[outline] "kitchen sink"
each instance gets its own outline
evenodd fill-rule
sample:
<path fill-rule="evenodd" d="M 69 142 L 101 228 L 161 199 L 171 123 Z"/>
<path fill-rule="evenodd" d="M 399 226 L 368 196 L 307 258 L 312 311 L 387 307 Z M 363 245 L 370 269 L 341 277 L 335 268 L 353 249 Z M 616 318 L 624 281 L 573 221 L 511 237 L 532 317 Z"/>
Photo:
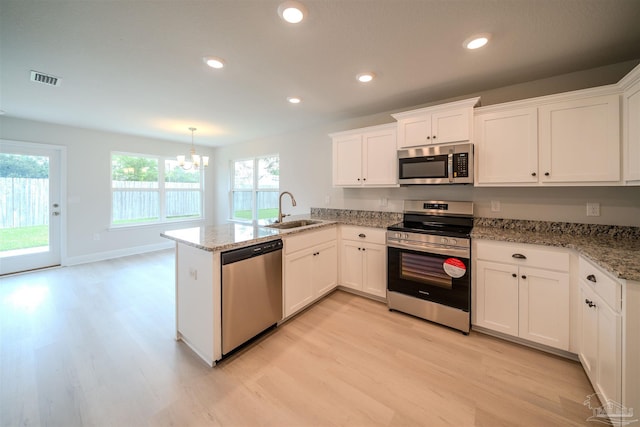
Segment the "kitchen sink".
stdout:
<path fill-rule="evenodd" d="M 321 223 L 323 221 L 311 220 L 296 220 L 294 221 L 278 223 L 274 223 L 266 226 L 266 227 L 280 229 L 289 229 L 302 227 Z"/>

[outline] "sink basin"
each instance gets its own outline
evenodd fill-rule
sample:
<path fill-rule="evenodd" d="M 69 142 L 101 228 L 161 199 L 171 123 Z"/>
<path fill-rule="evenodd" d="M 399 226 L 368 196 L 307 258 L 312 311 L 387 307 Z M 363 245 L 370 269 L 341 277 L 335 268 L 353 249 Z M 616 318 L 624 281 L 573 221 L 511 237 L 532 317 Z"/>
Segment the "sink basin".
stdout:
<path fill-rule="evenodd" d="M 286 222 L 270 224 L 265 227 L 280 229 L 289 229 L 302 227 L 321 223 L 323 221 L 309 220 L 296 220 L 294 221 Z"/>

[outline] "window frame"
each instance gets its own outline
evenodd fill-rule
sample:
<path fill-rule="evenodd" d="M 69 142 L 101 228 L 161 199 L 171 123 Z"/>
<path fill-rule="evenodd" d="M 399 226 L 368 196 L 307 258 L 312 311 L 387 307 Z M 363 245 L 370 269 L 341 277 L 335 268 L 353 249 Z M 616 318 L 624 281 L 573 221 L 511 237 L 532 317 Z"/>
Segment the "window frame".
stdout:
<path fill-rule="evenodd" d="M 250 223 L 254 221 L 258 221 L 258 193 L 263 192 L 271 192 L 279 194 L 280 190 L 280 183 L 278 179 L 278 187 L 274 189 L 262 188 L 258 188 L 259 176 L 259 161 L 266 158 L 274 157 L 278 157 L 278 165 L 280 161 L 280 157 L 279 153 L 271 153 L 258 156 L 250 157 L 246 157 L 231 159 L 229 165 L 229 210 L 228 215 L 229 221 L 245 223 Z M 248 161 L 252 160 L 253 176 L 252 189 L 235 189 L 235 164 L 238 162 Z M 251 219 L 234 218 L 234 194 L 237 192 L 250 192 L 252 205 L 251 212 Z"/>
<path fill-rule="evenodd" d="M 115 150 L 110 152 L 109 165 L 110 199 L 110 213 L 109 228 L 113 229 L 143 227 L 172 223 L 196 221 L 203 221 L 205 218 L 204 212 L 205 202 L 205 180 L 206 168 L 202 167 L 199 169 L 200 173 L 199 188 L 196 189 L 192 188 L 188 189 L 172 188 L 167 189 L 165 179 L 166 161 L 177 161 L 174 157 L 152 154 L 128 152 Z M 113 183 L 113 159 L 114 155 L 119 155 L 157 160 L 158 164 L 158 175 L 157 188 L 133 188 L 129 189 L 125 188 L 114 188 Z M 137 191 L 154 192 L 158 194 L 158 210 L 159 214 L 157 220 L 133 223 L 114 224 L 114 193 L 121 191 Z M 197 191 L 200 193 L 200 198 L 199 215 L 186 218 L 167 218 L 167 204 L 166 200 L 168 191 Z"/>

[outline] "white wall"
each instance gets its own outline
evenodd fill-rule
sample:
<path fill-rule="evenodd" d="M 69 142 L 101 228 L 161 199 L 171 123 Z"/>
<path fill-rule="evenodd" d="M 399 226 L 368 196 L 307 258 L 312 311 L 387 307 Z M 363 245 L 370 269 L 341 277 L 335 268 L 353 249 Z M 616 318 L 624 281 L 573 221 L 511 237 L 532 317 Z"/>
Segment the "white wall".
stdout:
<path fill-rule="evenodd" d="M 214 198 L 207 198 L 204 221 L 130 228 L 110 229 L 110 160 L 112 151 L 117 151 L 172 156 L 188 152 L 190 145 L 114 133 L 83 129 L 46 123 L 18 119 L 0 116 L 0 139 L 6 140 L 67 146 L 67 179 L 66 186 L 67 200 L 62 202 L 62 212 L 66 221 L 66 234 L 62 236 L 64 249 L 63 264 L 72 264 L 110 258 L 172 246 L 170 241 L 159 236 L 160 231 L 204 224 L 207 218 L 213 218 Z M 205 188 L 214 188 L 213 174 L 206 174 Z M 199 153 L 213 155 L 213 149 L 199 146 L 195 148 Z M 96 233 L 101 240 L 93 240 Z"/>
<path fill-rule="evenodd" d="M 282 135 L 264 138 L 241 144 L 219 148 L 216 152 L 216 164 L 217 176 L 215 222 L 223 222 L 228 218 L 229 208 L 228 194 L 229 162 L 233 159 L 280 152 L 281 191 L 292 191 L 299 204 L 294 209 L 285 201 L 285 213 L 307 213 L 310 207 L 324 207 L 402 212 L 402 201 L 406 199 L 474 200 L 476 216 L 601 224 L 640 226 L 640 187 L 579 187 L 547 188 L 477 188 L 469 186 L 422 186 L 387 189 L 348 189 L 332 188 L 331 143 L 329 133 L 367 126 L 395 122 L 388 111 L 379 114 L 326 124 Z M 624 63 L 478 93 L 460 96 L 455 99 L 477 96 L 482 96 L 482 105 L 486 105 L 615 83 L 636 65 L 638 60 Z M 586 205 L 588 201 L 601 203 L 601 217 L 586 217 Z M 491 200 L 501 201 L 501 212 L 490 212 Z M 380 198 L 387 198 L 387 206 L 381 206 Z M 416 107 L 435 103 L 429 102 Z M 325 203 L 328 195 L 330 202 Z"/>

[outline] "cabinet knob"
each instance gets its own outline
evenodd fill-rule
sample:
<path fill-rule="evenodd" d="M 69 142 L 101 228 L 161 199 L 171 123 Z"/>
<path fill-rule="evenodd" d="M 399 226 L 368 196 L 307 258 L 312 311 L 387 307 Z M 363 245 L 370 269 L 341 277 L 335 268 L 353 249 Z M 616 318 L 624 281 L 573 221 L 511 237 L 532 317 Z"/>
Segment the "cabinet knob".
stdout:
<path fill-rule="evenodd" d="M 525 279 L 528 277 L 525 275 L 520 276 L 523 278 L 521 279 Z"/>
<path fill-rule="evenodd" d="M 364 238 L 367 236 L 363 233 L 360 233 L 359 236 L 360 238 Z"/>
<path fill-rule="evenodd" d="M 435 139 L 436 139 L 436 136 L 434 134 L 432 138 Z"/>
<path fill-rule="evenodd" d="M 428 141 L 431 137 L 429 136 L 428 136 L 426 137 Z"/>
<path fill-rule="evenodd" d="M 357 178 L 357 181 L 361 181 L 361 178 Z"/>
<path fill-rule="evenodd" d="M 546 176 L 550 176 L 550 173 L 549 172 L 545 172 L 544 176 L 545 175 Z"/>
<path fill-rule="evenodd" d="M 532 176 L 534 177 L 537 176 L 536 172 L 532 172 L 531 175 Z"/>
<path fill-rule="evenodd" d="M 522 254 L 516 253 L 514 254 L 512 254 L 512 258 L 521 259 L 526 260 L 526 256 Z"/>
<path fill-rule="evenodd" d="M 363 178 L 363 181 L 366 181 L 366 178 Z"/>
<path fill-rule="evenodd" d="M 595 275 L 591 274 L 586 277 L 587 280 L 593 282 L 593 283 L 597 283 L 597 281 Z"/>
<path fill-rule="evenodd" d="M 517 277 L 517 274 L 516 273 L 512 273 L 512 277 L 515 277 L 513 278 Z"/>

